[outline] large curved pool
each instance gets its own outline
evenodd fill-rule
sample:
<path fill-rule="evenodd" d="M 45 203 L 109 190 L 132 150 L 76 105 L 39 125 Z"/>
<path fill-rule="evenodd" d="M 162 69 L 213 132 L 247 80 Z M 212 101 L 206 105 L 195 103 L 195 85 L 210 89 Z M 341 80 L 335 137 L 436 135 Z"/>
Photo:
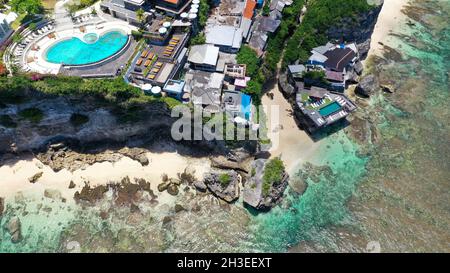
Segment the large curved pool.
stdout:
<path fill-rule="evenodd" d="M 110 31 L 98 37 L 98 35 L 94 33 L 85 34 L 82 40 L 76 37 L 59 42 L 49 48 L 46 53 L 46 58 L 48 62 L 67 65 L 83 65 L 95 63 L 107 58 L 115 54 L 125 46 L 128 40 L 128 35 L 125 34 L 119 31 Z"/>

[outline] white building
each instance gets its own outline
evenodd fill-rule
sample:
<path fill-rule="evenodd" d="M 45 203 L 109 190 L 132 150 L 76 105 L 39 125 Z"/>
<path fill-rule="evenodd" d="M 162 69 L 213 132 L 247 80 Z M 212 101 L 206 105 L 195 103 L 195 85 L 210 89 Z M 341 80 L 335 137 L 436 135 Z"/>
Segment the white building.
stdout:
<path fill-rule="evenodd" d="M 214 72 L 216 70 L 216 66 L 218 61 L 219 52 L 219 48 L 213 45 L 207 44 L 202 45 L 198 45 L 192 46 L 189 54 L 188 61 L 195 69 L 200 70 L 210 71 Z"/>
<path fill-rule="evenodd" d="M 217 25 L 206 29 L 206 44 L 212 44 L 219 47 L 221 52 L 233 53 L 237 53 L 241 47 L 242 41 L 243 33 L 242 29 L 231 26 L 223 25 Z"/>

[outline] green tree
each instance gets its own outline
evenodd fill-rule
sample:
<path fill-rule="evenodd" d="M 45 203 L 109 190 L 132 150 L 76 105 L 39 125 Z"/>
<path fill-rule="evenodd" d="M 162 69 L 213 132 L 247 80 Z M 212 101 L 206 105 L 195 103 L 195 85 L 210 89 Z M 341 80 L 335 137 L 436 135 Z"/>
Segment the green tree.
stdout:
<path fill-rule="evenodd" d="M 10 5 L 13 11 L 20 13 L 26 13 L 32 15 L 39 14 L 43 12 L 44 10 L 41 0 L 10 0 Z"/>
<path fill-rule="evenodd" d="M 143 24 L 144 22 L 145 17 L 144 14 L 145 16 L 145 11 L 141 8 L 137 10 L 136 13 L 137 18 L 140 24 Z"/>

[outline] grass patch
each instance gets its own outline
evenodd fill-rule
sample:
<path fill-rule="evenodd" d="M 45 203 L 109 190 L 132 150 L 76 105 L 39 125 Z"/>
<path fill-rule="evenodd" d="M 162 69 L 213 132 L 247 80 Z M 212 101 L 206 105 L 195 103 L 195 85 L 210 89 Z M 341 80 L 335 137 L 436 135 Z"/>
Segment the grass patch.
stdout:
<path fill-rule="evenodd" d="M 231 180 L 230 175 L 228 173 L 224 173 L 219 176 L 219 181 L 222 187 L 226 187 L 230 184 Z"/>
<path fill-rule="evenodd" d="M 42 111 L 38 108 L 28 108 L 19 112 L 19 116 L 34 123 L 38 123 L 43 119 L 44 115 Z"/>
<path fill-rule="evenodd" d="M 75 127 L 77 127 L 81 126 L 89 121 L 89 117 L 85 115 L 77 113 L 73 113 L 70 119 L 71 124 Z"/>
<path fill-rule="evenodd" d="M 0 125 L 1 125 L 7 128 L 15 128 L 17 127 L 17 123 L 13 121 L 11 117 L 8 115 L 0 115 Z"/>
<path fill-rule="evenodd" d="M 274 184 L 276 184 L 280 183 L 283 178 L 283 175 L 285 171 L 285 167 L 283 161 L 279 158 L 275 158 L 266 163 L 263 178 L 262 190 L 263 196 L 267 196 L 269 194 L 270 190 Z"/>

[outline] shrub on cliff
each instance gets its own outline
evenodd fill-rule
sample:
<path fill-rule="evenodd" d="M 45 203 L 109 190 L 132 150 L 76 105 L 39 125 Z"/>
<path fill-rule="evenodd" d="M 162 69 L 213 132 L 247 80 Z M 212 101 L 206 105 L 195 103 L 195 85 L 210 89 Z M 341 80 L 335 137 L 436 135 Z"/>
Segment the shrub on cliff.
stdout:
<path fill-rule="evenodd" d="M 285 167 L 283 161 L 279 158 L 275 158 L 266 163 L 263 178 L 262 190 L 263 196 L 267 196 L 269 193 L 272 186 L 273 185 L 281 182 L 283 178 L 283 176 L 285 172 Z"/>
<path fill-rule="evenodd" d="M 223 187 L 227 187 L 231 181 L 230 175 L 228 173 L 224 173 L 219 176 L 219 181 L 222 186 Z"/>
<path fill-rule="evenodd" d="M 43 119 L 44 115 L 44 113 L 38 108 L 37 108 L 31 107 L 33 108 L 28 108 L 24 109 L 19 112 L 19 116 L 34 123 L 38 123 Z"/>
<path fill-rule="evenodd" d="M 0 115 L 0 125 L 1 125 L 7 128 L 13 128 L 17 127 L 17 123 L 13 121 L 11 117 L 8 115 Z"/>
<path fill-rule="evenodd" d="M 70 120 L 71 124 L 75 127 L 78 127 L 88 122 L 89 121 L 89 117 L 85 115 L 77 113 L 73 113 L 75 114 L 72 114 Z"/>

